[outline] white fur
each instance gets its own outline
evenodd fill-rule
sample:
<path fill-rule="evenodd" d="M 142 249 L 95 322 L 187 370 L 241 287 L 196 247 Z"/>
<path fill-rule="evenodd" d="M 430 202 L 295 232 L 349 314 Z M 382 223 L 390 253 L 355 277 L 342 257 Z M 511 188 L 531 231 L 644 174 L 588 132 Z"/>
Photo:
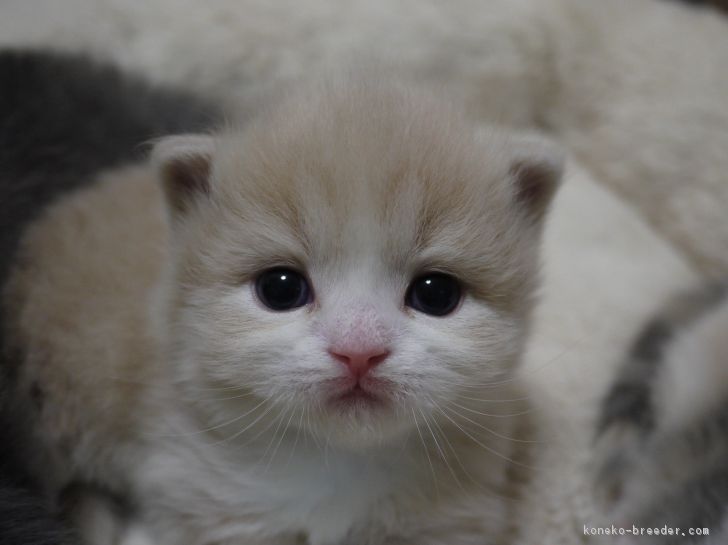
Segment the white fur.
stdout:
<path fill-rule="evenodd" d="M 528 486 L 518 509 L 519 530 L 513 542 L 519 545 L 575 545 L 584 543 L 583 525 L 597 526 L 614 522 L 594 500 L 592 475 L 594 427 L 600 402 L 636 332 L 653 312 L 657 301 L 663 301 L 675 292 L 695 283 L 699 277 L 665 240 L 657 236 L 637 213 L 605 190 L 587 171 L 571 163 L 544 233 L 544 283 L 540 302 L 536 310 L 532 335 L 521 372 L 533 409 L 535 436 L 534 478 Z"/>
<path fill-rule="evenodd" d="M 683 429 L 702 415 L 709 414 L 711 410 L 718 409 L 728 396 L 728 366 L 725 359 L 728 354 L 728 304 L 723 303 L 702 317 L 694 324 L 679 333 L 677 339 L 673 340 L 665 350 L 666 358 L 661 364 L 655 384 L 653 400 L 660 430 L 667 432 Z"/>

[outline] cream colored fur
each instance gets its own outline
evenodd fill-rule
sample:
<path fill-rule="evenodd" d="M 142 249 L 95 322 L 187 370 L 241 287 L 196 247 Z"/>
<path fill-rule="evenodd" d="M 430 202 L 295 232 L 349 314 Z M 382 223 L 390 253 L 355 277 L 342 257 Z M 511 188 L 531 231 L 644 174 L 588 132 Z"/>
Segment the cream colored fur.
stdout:
<path fill-rule="evenodd" d="M 158 545 L 267 544 L 465 544 L 496 543 L 510 530 L 517 491 L 511 477 L 525 466 L 523 404 L 513 373 L 523 347 L 536 276 L 541 224 L 561 170 L 559 154 L 536 138 L 510 135 L 495 129 L 474 130 L 452 109 L 425 95 L 377 81 L 370 76 L 365 80 L 333 80 L 266 111 L 241 134 L 173 137 L 159 144 L 153 154 L 167 193 L 164 200 L 156 172 L 141 167 L 107 175 L 98 186 L 63 199 L 29 230 L 6 293 L 11 349 L 22 358 L 13 400 L 31 419 L 25 450 L 52 495 L 74 481 L 98 483 L 129 497 Z M 385 384 L 382 405 L 332 405 L 328 402 L 344 375 L 327 348 L 360 327 L 362 311 L 387 335 L 391 356 L 371 374 Z M 313 304 L 291 312 L 270 312 L 256 298 L 252 287 L 259 272 L 281 265 L 295 266 L 309 277 L 317 297 Z M 447 317 L 430 317 L 402 305 L 410 280 L 431 270 L 447 271 L 462 281 L 466 294 L 457 311 Z M 209 172 L 200 162 L 210 162 L 208 188 L 189 182 L 188 176 Z"/>

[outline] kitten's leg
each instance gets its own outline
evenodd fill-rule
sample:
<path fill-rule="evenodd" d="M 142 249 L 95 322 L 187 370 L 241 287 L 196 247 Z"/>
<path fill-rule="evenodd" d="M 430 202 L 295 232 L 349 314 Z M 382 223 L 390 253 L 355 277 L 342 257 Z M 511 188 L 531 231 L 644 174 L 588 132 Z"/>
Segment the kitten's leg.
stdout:
<path fill-rule="evenodd" d="M 675 336 L 720 301 L 726 292 L 726 284 L 719 284 L 698 292 L 694 292 L 675 297 L 656 317 L 651 320 L 638 336 L 620 373 L 603 402 L 597 426 L 596 465 L 596 496 L 607 506 L 612 506 L 622 495 L 624 482 L 659 423 L 659 419 L 655 409 L 655 397 L 666 351 Z"/>
<path fill-rule="evenodd" d="M 598 499 L 607 506 L 613 505 L 622 494 L 623 483 L 629 469 L 643 442 L 654 431 L 655 419 L 652 401 L 652 384 L 662 358 L 663 349 L 672 336 L 672 325 L 660 316 L 651 321 L 638 337 L 620 374 L 603 401 L 597 427 L 596 464 L 596 490 Z"/>
<path fill-rule="evenodd" d="M 148 532 L 139 524 L 132 523 L 127 528 L 118 544 L 121 545 L 156 545 L 156 543 Z"/>
<path fill-rule="evenodd" d="M 122 500 L 110 493 L 96 487 L 79 484 L 72 484 L 62 494 L 61 502 L 66 515 L 76 527 L 84 545 L 152 545 L 152 541 L 139 525 L 134 523 L 130 509 Z"/>

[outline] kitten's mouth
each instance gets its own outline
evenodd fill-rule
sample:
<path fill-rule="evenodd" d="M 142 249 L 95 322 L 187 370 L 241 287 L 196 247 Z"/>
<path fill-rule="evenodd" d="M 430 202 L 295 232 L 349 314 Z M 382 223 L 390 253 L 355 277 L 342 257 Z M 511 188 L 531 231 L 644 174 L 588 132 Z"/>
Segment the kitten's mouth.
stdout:
<path fill-rule="evenodd" d="M 358 402 L 373 403 L 378 401 L 379 399 L 376 395 L 366 390 L 358 382 L 355 386 L 337 397 L 338 400 L 342 402 Z"/>
<path fill-rule="evenodd" d="M 373 407 L 385 404 L 385 397 L 383 394 L 383 385 L 378 381 L 370 379 L 363 383 L 360 381 L 356 381 L 352 384 L 349 380 L 344 384 L 339 383 L 335 393 L 329 399 L 329 404 L 334 406 L 343 407 L 357 406 L 364 407 Z"/>

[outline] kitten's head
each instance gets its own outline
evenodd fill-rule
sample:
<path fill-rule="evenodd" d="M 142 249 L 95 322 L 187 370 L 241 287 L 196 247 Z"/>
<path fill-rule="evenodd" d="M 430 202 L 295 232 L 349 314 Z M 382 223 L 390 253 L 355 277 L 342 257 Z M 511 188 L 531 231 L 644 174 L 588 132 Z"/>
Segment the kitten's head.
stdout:
<path fill-rule="evenodd" d="M 176 259 L 172 330 L 184 379 L 210 393 L 210 388 L 238 388 L 247 395 L 244 407 L 259 407 L 240 422 L 241 428 L 264 411 L 326 434 L 331 440 L 353 445 L 392 437 L 414 426 L 414 415 L 429 414 L 479 385 L 507 379 L 520 353 L 538 267 L 537 250 L 545 212 L 559 180 L 561 157 L 538 140 L 510 137 L 497 130 L 478 133 L 456 113 L 436 101 L 399 88 L 376 84 L 330 84 L 290 101 L 263 115 L 242 133 L 217 136 L 183 136 L 166 139 L 155 149 L 173 219 Z M 209 409 L 216 419 L 229 420 L 245 412 L 242 405 L 218 404 Z"/>

